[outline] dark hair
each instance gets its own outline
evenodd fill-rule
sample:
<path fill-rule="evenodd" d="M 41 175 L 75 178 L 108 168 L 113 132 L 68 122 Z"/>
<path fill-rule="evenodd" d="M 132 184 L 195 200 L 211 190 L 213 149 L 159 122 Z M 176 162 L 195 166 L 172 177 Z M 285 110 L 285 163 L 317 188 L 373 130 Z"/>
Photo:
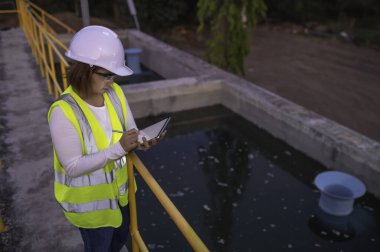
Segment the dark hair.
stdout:
<path fill-rule="evenodd" d="M 88 64 L 87 64 L 80 62 L 74 62 L 69 66 L 68 73 L 68 79 L 69 83 L 75 90 L 77 92 L 85 97 L 87 97 L 88 93 L 88 89 L 90 85 L 90 81 L 91 75 L 95 67 L 92 67 Z"/>

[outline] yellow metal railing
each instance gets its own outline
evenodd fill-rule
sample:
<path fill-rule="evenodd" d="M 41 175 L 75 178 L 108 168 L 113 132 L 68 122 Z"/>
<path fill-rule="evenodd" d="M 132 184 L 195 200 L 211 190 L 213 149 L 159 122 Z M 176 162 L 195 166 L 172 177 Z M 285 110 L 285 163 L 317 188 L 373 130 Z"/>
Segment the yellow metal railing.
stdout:
<path fill-rule="evenodd" d="M 64 44 L 55 37 L 55 32 L 48 23 L 47 19 L 56 23 L 70 33 L 74 33 L 74 30 L 64 24 L 34 4 L 27 0 L 16 0 L 17 10 L 19 17 L 19 21 L 34 55 L 37 63 L 40 67 L 41 75 L 47 79 L 47 87 L 50 95 L 54 92 L 54 96 L 57 97 L 67 88 L 66 71 L 68 64 L 62 54 L 67 48 Z M 142 251 L 148 251 L 148 250 L 138 230 L 137 221 L 137 214 L 134 183 L 134 166 L 156 196 L 159 201 L 168 213 L 194 250 L 195 251 L 209 251 L 201 240 L 168 197 L 134 152 L 127 156 L 129 180 L 129 198 L 130 216 L 131 222 L 130 231 L 132 239 L 132 246 L 133 252 Z M 56 76 L 56 71 L 54 63 L 54 59 L 59 60 L 62 80 L 62 89 Z M 0 221 L 0 232 L 2 227 Z"/>
<path fill-rule="evenodd" d="M 168 213 L 187 240 L 194 250 L 195 251 L 209 251 L 208 249 L 195 232 L 192 228 L 184 218 L 150 173 L 135 153 L 131 153 L 127 155 L 127 162 L 129 181 L 129 199 L 131 220 L 131 224 L 132 248 L 133 252 L 139 251 L 148 251 L 139 233 L 137 226 L 137 219 L 135 195 L 134 170 L 134 166 L 136 169 Z"/>
<path fill-rule="evenodd" d="M 16 4 L 18 12 L 20 25 L 24 32 L 28 42 L 36 59 L 36 63 L 40 66 L 41 75 L 46 78 L 47 83 L 47 87 L 49 94 L 54 94 L 56 98 L 67 88 L 66 69 L 69 65 L 63 55 L 63 51 L 67 50 L 67 47 L 54 36 L 56 33 L 49 23 L 54 23 L 69 33 L 74 33 L 75 31 L 57 19 L 29 1 L 21 0 L 16 0 Z M 60 84 L 57 74 L 60 70 L 60 79 L 62 84 Z M 58 70 L 55 65 L 56 60 L 59 64 Z"/>
<path fill-rule="evenodd" d="M 58 26 L 62 28 L 68 33 L 75 33 L 75 30 L 72 28 L 68 26 L 58 19 L 45 11 L 36 5 L 29 1 L 28 1 L 31 7 L 31 10 L 36 17 L 42 22 L 40 23 L 45 23 L 45 26 L 48 27 L 49 31 L 50 31 L 55 34 L 56 32 L 48 25 L 47 20 L 51 20 L 52 22 L 57 24 Z"/>

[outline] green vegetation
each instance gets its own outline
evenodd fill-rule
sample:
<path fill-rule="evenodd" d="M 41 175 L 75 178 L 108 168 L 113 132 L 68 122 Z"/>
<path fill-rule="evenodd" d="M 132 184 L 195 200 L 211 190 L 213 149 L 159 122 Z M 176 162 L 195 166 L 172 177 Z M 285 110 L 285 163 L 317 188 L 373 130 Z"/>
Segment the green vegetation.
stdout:
<path fill-rule="evenodd" d="M 266 6 L 263 0 L 198 0 L 198 10 L 197 14 L 200 22 L 199 31 L 205 30 L 205 26 L 209 26 L 211 38 L 207 43 L 208 50 L 207 53 L 207 58 L 213 63 L 234 73 L 240 74 L 244 74 L 244 58 L 249 53 L 250 37 L 251 32 L 257 21 L 258 17 L 264 17 L 266 10 Z"/>

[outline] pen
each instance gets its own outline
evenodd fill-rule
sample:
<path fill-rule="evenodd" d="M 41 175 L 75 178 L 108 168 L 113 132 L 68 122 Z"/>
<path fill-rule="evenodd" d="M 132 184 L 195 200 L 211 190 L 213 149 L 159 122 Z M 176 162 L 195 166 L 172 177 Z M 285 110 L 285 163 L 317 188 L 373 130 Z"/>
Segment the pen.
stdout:
<path fill-rule="evenodd" d="M 115 130 L 113 128 L 112 132 L 122 133 L 126 133 L 128 131 Z"/>

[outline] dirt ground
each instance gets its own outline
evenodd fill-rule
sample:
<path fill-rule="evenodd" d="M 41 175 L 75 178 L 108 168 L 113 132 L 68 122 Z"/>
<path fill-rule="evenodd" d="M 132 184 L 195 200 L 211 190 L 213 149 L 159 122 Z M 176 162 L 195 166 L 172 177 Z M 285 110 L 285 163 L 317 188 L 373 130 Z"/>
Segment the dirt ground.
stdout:
<path fill-rule="evenodd" d="M 359 48 L 351 44 L 344 44 L 339 41 L 324 40 L 260 28 L 255 31 L 252 46 L 252 51 L 246 62 L 246 78 L 254 83 L 263 87 L 292 101 L 378 141 L 380 140 L 380 52 L 367 48 Z"/>
<path fill-rule="evenodd" d="M 255 84 L 275 93 L 352 129 L 375 140 L 380 141 L 380 50 L 363 47 L 358 47 L 353 44 L 332 39 L 327 39 L 309 36 L 294 34 L 279 26 L 260 25 L 254 31 L 251 43 L 251 52 L 246 59 L 245 65 L 246 73 L 245 78 Z M 205 41 L 193 30 L 182 27 L 177 27 L 169 31 L 161 32 L 154 35 L 160 39 L 174 46 L 204 59 L 205 47 Z M 65 12 L 54 15 L 59 19 L 75 29 L 80 29 L 82 24 L 81 19 L 72 13 Z M 91 24 L 99 24 L 107 26 L 113 29 L 127 27 L 114 21 L 97 18 L 91 18 Z"/>

